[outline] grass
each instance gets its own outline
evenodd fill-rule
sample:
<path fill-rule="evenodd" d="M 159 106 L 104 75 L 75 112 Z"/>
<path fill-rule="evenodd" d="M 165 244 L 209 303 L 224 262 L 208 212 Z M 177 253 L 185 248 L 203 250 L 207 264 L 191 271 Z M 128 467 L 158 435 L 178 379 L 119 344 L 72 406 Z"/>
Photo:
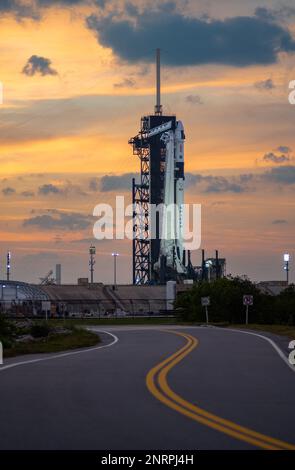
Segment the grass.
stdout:
<path fill-rule="evenodd" d="M 257 324 L 250 324 L 248 325 L 242 324 L 240 325 L 228 325 L 228 327 L 233 328 L 245 329 L 252 330 L 262 331 L 271 333 L 279 335 L 285 336 L 291 339 L 295 339 L 295 326 L 279 325 L 275 324 L 271 325 Z"/>
<path fill-rule="evenodd" d="M 81 328 L 73 328 L 72 333 L 67 335 L 52 335 L 34 342 L 26 343 L 15 343 L 14 346 L 8 349 L 4 349 L 4 357 L 13 357 L 18 355 L 42 353 L 50 353 L 93 346 L 99 343 L 100 339 L 97 334 Z"/>
<path fill-rule="evenodd" d="M 165 318 L 167 317 L 159 318 L 149 317 L 147 318 L 135 317 L 133 318 L 83 318 L 85 319 L 77 318 L 72 318 L 64 320 L 62 319 L 50 319 L 49 322 L 50 325 L 63 325 L 66 327 L 70 327 L 74 325 L 129 325 L 167 325 L 176 323 L 176 318 Z"/>

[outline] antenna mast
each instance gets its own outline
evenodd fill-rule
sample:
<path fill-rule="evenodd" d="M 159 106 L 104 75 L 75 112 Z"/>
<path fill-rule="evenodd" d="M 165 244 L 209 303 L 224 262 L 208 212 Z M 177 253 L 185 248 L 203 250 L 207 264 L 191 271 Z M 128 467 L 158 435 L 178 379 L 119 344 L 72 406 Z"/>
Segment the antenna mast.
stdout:
<path fill-rule="evenodd" d="M 160 50 L 158 47 L 156 50 L 156 100 L 155 111 L 155 115 L 161 116 L 162 114 L 161 95 L 161 87 L 160 62 Z"/>

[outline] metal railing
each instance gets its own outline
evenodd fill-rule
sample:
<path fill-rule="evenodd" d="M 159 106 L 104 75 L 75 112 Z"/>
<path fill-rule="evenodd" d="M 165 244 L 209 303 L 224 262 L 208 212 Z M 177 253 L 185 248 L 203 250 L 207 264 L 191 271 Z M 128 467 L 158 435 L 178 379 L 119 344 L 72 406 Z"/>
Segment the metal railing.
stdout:
<path fill-rule="evenodd" d="M 70 318 L 105 318 L 134 317 L 174 315 L 172 308 L 167 309 L 167 299 L 141 299 L 119 298 L 115 299 L 102 299 L 95 300 L 81 299 L 51 300 L 46 302 L 39 300 L 14 302 L 16 301 L 0 301 L 0 313 L 4 314 L 11 317 L 35 317 Z"/>

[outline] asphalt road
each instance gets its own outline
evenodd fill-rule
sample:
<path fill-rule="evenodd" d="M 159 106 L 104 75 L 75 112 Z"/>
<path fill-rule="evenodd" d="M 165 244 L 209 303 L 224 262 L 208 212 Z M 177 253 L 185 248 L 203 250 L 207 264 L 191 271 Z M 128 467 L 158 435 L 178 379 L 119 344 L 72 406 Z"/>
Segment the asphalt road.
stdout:
<path fill-rule="evenodd" d="M 109 449 L 130 450 L 171 449 L 231 449 L 288 448 L 290 444 L 295 448 L 295 374 L 270 344 L 259 337 L 220 329 L 206 328 L 191 328 L 169 327 L 142 328 L 114 327 L 106 329 L 117 337 L 118 341 L 107 347 L 85 351 L 30 363 L 36 356 L 16 358 L 5 361 L 4 366 L 22 362 L 23 364 L 0 371 L 0 449 L 12 450 L 19 449 L 31 450 L 42 449 Z M 108 338 L 109 343 L 114 341 L 113 337 Z"/>

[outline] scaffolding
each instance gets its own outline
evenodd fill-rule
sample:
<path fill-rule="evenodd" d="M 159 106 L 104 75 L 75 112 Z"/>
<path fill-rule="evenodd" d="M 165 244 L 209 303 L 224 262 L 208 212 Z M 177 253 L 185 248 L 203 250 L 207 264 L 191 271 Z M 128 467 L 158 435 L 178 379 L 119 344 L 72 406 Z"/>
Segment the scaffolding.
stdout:
<path fill-rule="evenodd" d="M 134 224 L 133 227 L 133 284 L 151 284 L 159 281 L 156 274 L 153 269 L 154 264 L 159 258 L 160 241 L 159 228 L 160 224 L 158 216 L 156 213 L 156 227 L 151 226 L 152 222 L 150 214 L 150 210 L 151 204 L 158 205 L 163 203 L 164 180 L 165 170 L 165 146 L 160 138 L 160 134 L 150 134 L 150 130 L 172 121 L 172 126 L 175 126 L 176 116 L 149 115 L 141 118 L 141 124 L 139 134 L 129 140 L 129 144 L 133 145 L 133 154 L 139 157 L 140 163 L 140 180 L 137 184 L 133 178 L 132 191 L 133 217 Z"/>

